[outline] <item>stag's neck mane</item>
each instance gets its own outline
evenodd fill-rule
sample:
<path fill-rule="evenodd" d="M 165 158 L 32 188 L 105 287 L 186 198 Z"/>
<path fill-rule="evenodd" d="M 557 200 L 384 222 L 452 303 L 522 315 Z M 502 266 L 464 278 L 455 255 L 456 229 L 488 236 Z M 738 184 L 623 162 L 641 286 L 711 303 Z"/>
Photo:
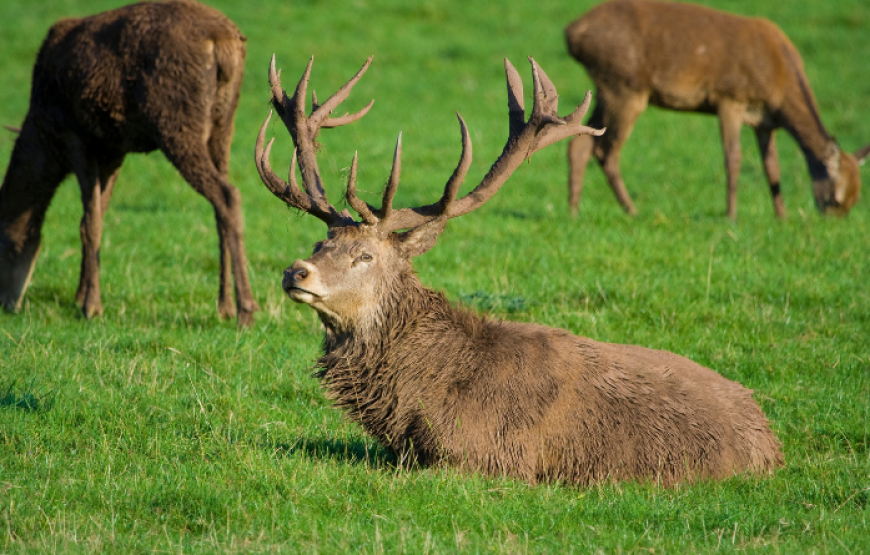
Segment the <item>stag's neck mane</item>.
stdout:
<path fill-rule="evenodd" d="M 399 275 L 397 282 L 382 298 L 377 314 L 353 328 L 335 329 L 322 317 L 326 331 L 323 344 L 324 353 L 317 362 L 317 377 L 322 380 L 329 396 L 335 403 L 348 411 L 351 418 L 360 422 L 374 435 L 389 445 L 399 440 L 396 436 L 395 410 L 400 389 L 407 389 L 409 380 L 418 382 L 413 387 L 421 386 L 425 380 L 418 368 L 427 361 L 444 363 L 452 355 L 445 352 L 445 341 L 451 350 L 465 350 L 488 324 L 485 318 L 452 304 L 442 293 L 426 288 L 409 269 Z"/>
<path fill-rule="evenodd" d="M 356 322 L 352 325 L 336 326 L 326 318 L 321 318 L 325 328 L 324 351 L 320 366 L 325 368 L 335 365 L 380 366 L 406 341 L 419 335 L 423 328 L 429 329 L 433 327 L 467 332 L 471 334 L 485 321 L 482 317 L 454 305 L 441 293 L 428 288 L 421 283 L 411 269 L 400 273 L 397 280 L 383 294 L 378 308 L 367 317 Z"/>

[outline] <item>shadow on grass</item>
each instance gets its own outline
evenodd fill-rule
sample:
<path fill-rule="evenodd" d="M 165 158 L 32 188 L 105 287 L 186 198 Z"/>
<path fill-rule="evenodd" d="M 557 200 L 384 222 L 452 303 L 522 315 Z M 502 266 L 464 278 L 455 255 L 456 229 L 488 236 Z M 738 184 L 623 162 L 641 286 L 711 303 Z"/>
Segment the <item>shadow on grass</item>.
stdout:
<path fill-rule="evenodd" d="M 57 397 L 58 389 L 41 392 L 37 392 L 34 387 L 35 380 L 34 378 L 26 388 L 20 391 L 16 387 L 16 381 L 14 380 L 5 388 L 5 392 L 0 397 L 0 408 L 14 408 L 30 412 L 48 412 L 54 405 Z M 4 389 L 0 387 L 0 392 Z"/>
<path fill-rule="evenodd" d="M 301 436 L 292 444 L 280 443 L 273 446 L 275 451 L 285 456 L 290 456 L 300 453 L 313 459 L 332 460 L 355 465 L 363 465 L 376 469 L 392 470 L 403 464 L 393 451 L 377 444 L 371 445 L 360 439 L 347 440 L 330 438 L 313 438 Z"/>
<path fill-rule="evenodd" d="M 499 311 L 509 313 L 514 313 L 524 311 L 532 305 L 524 297 L 499 294 L 494 294 L 479 290 L 473 293 L 460 295 L 460 299 L 461 303 L 468 307 L 486 311 Z"/>

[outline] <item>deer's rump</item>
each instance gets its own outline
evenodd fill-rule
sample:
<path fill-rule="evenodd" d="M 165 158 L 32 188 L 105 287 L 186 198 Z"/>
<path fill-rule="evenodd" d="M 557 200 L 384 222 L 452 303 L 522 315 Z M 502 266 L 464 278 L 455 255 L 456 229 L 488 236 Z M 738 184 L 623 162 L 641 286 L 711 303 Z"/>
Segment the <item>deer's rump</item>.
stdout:
<path fill-rule="evenodd" d="M 209 121 L 224 124 L 232 120 L 235 98 L 244 68 L 244 37 L 233 23 L 216 10 L 193 2 L 148 2 L 128 6 L 84 18 L 62 20 L 52 26 L 40 50 L 34 70 L 31 109 L 43 115 L 40 124 L 57 129 L 68 129 L 82 138 L 90 137 L 93 146 L 102 148 L 110 144 L 120 152 L 147 152 L 160 148 L 166 137 L 187 133 L 179 125 L 194 126 L 205 142 L 210 134 Z"/>

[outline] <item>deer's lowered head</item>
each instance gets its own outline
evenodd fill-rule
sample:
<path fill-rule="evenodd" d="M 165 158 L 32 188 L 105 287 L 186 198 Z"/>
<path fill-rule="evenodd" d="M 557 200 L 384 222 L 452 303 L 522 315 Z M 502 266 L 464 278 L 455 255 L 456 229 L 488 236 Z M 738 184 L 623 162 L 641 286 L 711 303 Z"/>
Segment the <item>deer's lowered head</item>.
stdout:
<path fill-rule="evenodd" d="M 816 206 L 820 212 L 827 215 L 846 216 L 860 198 L 861 183 L 859 169 L 870 151 L 870 144 L 853 154 L 841 150 L 832 138 L 826 148 L 826 155 L 820 166 L 810 163 L 810 171 L 813 181 L 813 190 Z"/>

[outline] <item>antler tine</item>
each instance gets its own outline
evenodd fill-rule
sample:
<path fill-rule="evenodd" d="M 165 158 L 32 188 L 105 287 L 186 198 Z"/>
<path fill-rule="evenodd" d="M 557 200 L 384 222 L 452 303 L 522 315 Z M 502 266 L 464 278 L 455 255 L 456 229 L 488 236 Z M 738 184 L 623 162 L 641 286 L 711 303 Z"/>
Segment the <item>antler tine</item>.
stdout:
<path fill-rule="evenodd" d="M 569 115 L 564 118 L 559 118 L 560 122 L 554 126 L 550 126 L 542 129 L 538 135 L 537 140 L 534 144 L 533 149 L 529 152 L 529 156 L 535 151 L 542 149 L 565 138 L 576 135 L 585 135 L 600 136 L 605 133 L 606 128 L 596 129 L 582 125 L 582 120 L 588 110 L 591 103 L 591 91 L 587 91 L 583 103 L 579 106 Z"/>
<path fill-rule="evenodd" d="M 443 215 L 449 213 L 450 208 L 458 193 L 459 189 L 464 181 L 471 164 L 472 158 L 472 146 L 467 126 L 460 114 L 456 114 L 460 124 L 462 137 L 462 151 L 458 165 L 447 184 L 443 195 L 439 203 L 442 207 L 441 212 Z"/>
<path fill-rule="evenodd" d="M 508 90 L 508 104 L 510 112 L 524 112 L 524 101 L 523 97 L 524 87 L 520 76 L 515 68 L 507 58 L 504 61 Z"/>
<path fill-rule="evenodd" d="M 380 213 L 381 219 L 379 227 L 383 233 L 419 226 L 434 219 L 441 218 L 449 219 L 454 216 L 453 206 L 455 197 L 466 176 L 472 160 L 472 148 L 470 136 L 467 126 L 461 116 L 457 113 L 462 135 L 462 151 L 458 165 L 445 187 L 442 197 L 437 203 L 418 208 L 406 208 L 393 212 L 391 206 L 393 196 L 398 183 L 398 160 L 401 154 L 401 136 L 397 146 L 393 173 L 384 195 L 384 202 Z"/>
<path fill-rule="evenodd" d="M 280 84 L 280 78 L 276 68 L 276 61 L 275 54 L 273 54 L 270 61 L 269 70 L 269 77 L 270 87 L 272 95 L 273 103 L 277 102 L 283 106 L 286 101 L 286 95 L 284 90 Z"/>
<path fill-rule="evenodd" d="M 532 66 L 532 70 L 534 90 L 534 95 L 533 116 L 540 118 L 542 124 L 550 123 L 556 125 L 565 125 L 566 123 L 563 119 L 559 117 L 557 112 L 558 100 L 558 94 L 554 86 L 549 78 L 530 55 L 528 58 Z"/>
<path fill-rule="evenodd" d="M 334 128 L 352 123 L 360 119 L 368 113 L 376 100 L 372 99 L 369 104 L 359 111 L 353 114 L 346 114 L 342 116 L 328 118 L 321 124 L 320 128 Z"/>
<path fill-rule="evenodd" d="M 387 184 L 384 190 L 382 200 L 382 207 L 377 213 L 383 222 L 392 216 L 393 212 L 392 203 L 398 187 L 401 171 L 402 139 L 402 132 L 399 133 L 394 153 L 393 162 L 390 176 Z"/>
<path fill-rule="evenodd" d="M 515 68 L 506 57 L 504 63 L 507 83 L 509 118 L 509 133 L 512 135 L 521 131 L 525 124 L 524 97 L 524 90 L 522 80 Z"/>
<path fill-rule="evenodd" d="M 540 84 L 540 87 L 543 93 L 543 97 L 546 102 L 546 107 L 547 111 L 557 112 L 558 102 L 558 94 L 554 85 L 542 68 L 530 57 L 529 58 L 533 66 L 533 77 L 536 77 Z"/>
<path fill-rule="evenodd" d="M 296 149 L 294 151 L 289 173 L 289 184 L 275 174 L 270 165 L 270 153 L 275 139 L 270 140 L 264 149 L 266 131 L 272 115 L 271 110 L 258 134 L 255 145 L 255 159 L 257 169 L 262 181 L 272 193 L 290 206 L 309 213 L 317 217 L 329 225 L 333 225 L 335 218 L 333 212 L 323 210 L 321 206 L 317 205 L 312 198 L 301 190 L 295 178 L 296 156 Z"/>
<path fill-rule="evenodd" d="M 262 181 L 273 194 L 283 199 L 288 195 L 287 184 L 276 175 L 272 170 L 270 165 L 269 158 L 274 139 L 270 141 L 264 150 L 266 130 L 271 118 L 272 113 L 271 110 L 268 116 L 262 125 L 258 134 L 255 145 L 255 160 L 257 169 Z"/>
<path fill-rule="evenodd" d="M 437 203 L 417 208 L 406 208 L 392 214 L 388 224 L 382 220 L 380 225 L 395 230 L 418 227 L 438 218 L 448 219 L 460 216 L 478 208 L 493 196 L 516 169 L 535 152 L 563 138 L 573 135 L 601 135 L 605 130 L 598 130 L 582 125 L 582 118 L 588 109 L 590 96 L 588 92 L 585 102 L 566 118 L 561 118 L 556 114 L 557 94 L 552 82 L 530 57 L 535 89 L 534 107 L 528 121 L 523 121 L 524 116 L 522 83 L 516 70 L 509 61 L 505 59 L 505 69 L 508 87 L 508 103 L 510 123 L 509 135 L 502 153 L 481 182 L 470 192 L 458 200 L 452 201 L 464 177 L 471 159 L 471 146 L 464 121 L 460 118 L 463 135 L 463 152 L 459 166 L 449 181 L 442 199 Z"/>
<path fill-rule="evenodd" d="M 314 129 L 321 127 L 334 127 L 355 121 L 365 115 L 371 107 L 374 101 L 370 102 L 369 105 L 353 115 L 347 115 L 337 118 L 329 118 L 329 116 L 341 102 L 345 100 L 355 85 L 368 69 L 374 56 L 370 56 L 356 75 L 337 91 L 325 102 L 316 108 L 309 119 L 309 125 Z"/>
<path fill-rule="evenodd" d="M 374 215 L 372 207 L 357 197 L 356 190 L 356 181 L 358 158 L 357 153 L 355 152 L 351 168 L 347 187 L 345 197 L 347 201 L 351 206 L 362 218 L 365 223 L 370 225 L 374 225 L 378 223 L 378 218 Z"/>
<path fill-rule="evenodd" d="M 293 96 L 294 106 L 296 112 L 301 113 L 303 117 L 305 113 L 304 106 L 307 93 L 307 87 L 310 77 L 313 65 L 313 56 L 311 56 L 302 77 L 298 83 Z M 316 98 L 313 98 L 314 102 L 316 102 Z"/>

